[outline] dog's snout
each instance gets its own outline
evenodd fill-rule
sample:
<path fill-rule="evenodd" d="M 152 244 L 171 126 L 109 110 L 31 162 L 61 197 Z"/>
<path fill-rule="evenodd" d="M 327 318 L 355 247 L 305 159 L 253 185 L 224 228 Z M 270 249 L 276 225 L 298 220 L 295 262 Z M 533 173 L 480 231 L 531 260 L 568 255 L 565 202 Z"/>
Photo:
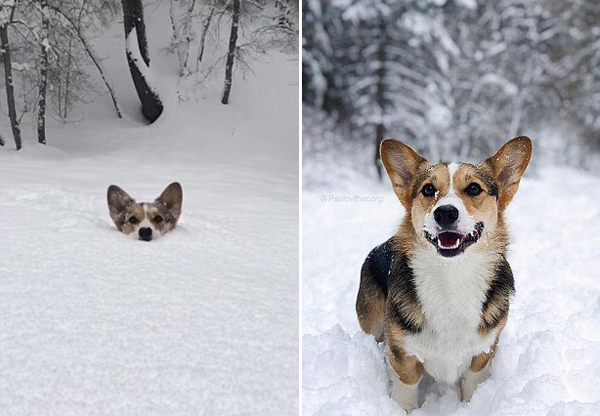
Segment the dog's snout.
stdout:
<path fill-rule="evenodd" d="M 138 234 L 139 234 L 139 238 L 146 241 L 150 241 L 152 238 L 152 229 L 148 227 L 142 227 L 141 229 L 140 227 Z"/>
<path fill-rule="evenodd" d="M 434 218 L 437 223 L 442 226 L 446 226 L 451 225 L 457 221 L 459 216 L 459 212 L 457 208 L 452 205 L 443 205 L 439 207 L 434 211 Z"/>

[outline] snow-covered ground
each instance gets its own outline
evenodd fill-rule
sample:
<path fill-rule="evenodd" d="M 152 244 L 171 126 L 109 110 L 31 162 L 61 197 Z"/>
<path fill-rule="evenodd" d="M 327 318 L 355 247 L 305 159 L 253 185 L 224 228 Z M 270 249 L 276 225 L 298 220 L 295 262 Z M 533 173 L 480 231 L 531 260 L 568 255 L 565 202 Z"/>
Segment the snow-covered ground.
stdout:
<path fill-rule="evenodd" d="M 298 60 L 274 53 L 255 63 L 254 74 L 235 78 L 230 106 L 220 105 L 222 75 L 212 79 L 198 94 L 199 102 L 177 103 L 175 58 L 163 50 L 170 38 L 151 32 L 150 43 L 166 111 L 156 123 L 144 127 L 124 57 L 122 28 L 117 21 L 97 48 L 104 56 L 112 50 L 105 64 L 126 115 L 123 120 L 116 119 L 108 97 L 99 97 L 84 109 L 78 109 L 83 121 L 65 125 L 52 122 L 48 129 L 48 147 L 34 145 L 30 132 L 21 152 L 0 148 L 0 415 L 13 415 L 295 415 L 298 410 Z M 153 200 L 172 180 L 181 182 L 184 194 L 183 213 L 178 227 L 165 237 L 149 243 L 133 240 L 117 232 L 108 215 L 105 192 L 110 184 L 117 184 L 139 200 Z M 168 15 L 154 6 L 148 9 L 149 26 L 169 28 Z"/>
<path fill-rule="evenodd" d="M 526 176 L 507 213 L 511 237 L 509 260 L 515 274 L 516 290 L 507 325 L 501 336 L 498 352 L 493 361 L 490 378 L 477 388 L 470 404 L 459 402 L 458 387 L 435 383 L 426 378 L 420 388 L 422 407 L 412 412 L 413 416 L 438 415 L 547 415 L 600 416 L 600 260 L 598 254 L 600 243 L 600 179 L 585 173 L 565 168 L 539 166 L 535 175 Z M 358 289 L 360 268 L 370 249 L 392 236 L 403 215 L 403 209 L 392 191 L 387 178 L 380 184 L 356 172 L 353 177 L 345 167 L 345 157 L 315 166 L 312 157 L 307 157 L 304 167 L 327 170 L 334 166 L 345 174 L 330 183 L 319 182 L 323 172 L 313 178 L 312 172 L 304 171 L 304 181 L 313 185 L 303 190 L 303 272 L 302 295 L 303 324 L 302 403 L 303 414 L 324 416 L 343 415 L 399 415 L 405 412 L 388 397 L 383 348 L 359 329 L 354 306 Z M 352 197 L 364 197 L 361 203 Z"/>

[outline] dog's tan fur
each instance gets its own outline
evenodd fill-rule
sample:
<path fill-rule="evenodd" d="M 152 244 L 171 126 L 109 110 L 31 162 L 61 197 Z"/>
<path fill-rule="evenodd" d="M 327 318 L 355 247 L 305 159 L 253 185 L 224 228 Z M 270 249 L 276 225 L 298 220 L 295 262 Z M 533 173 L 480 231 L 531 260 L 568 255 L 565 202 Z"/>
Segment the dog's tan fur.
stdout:
<path fill-rule="evenodd" d="M 422 363 L 413 355 L 408 354 L 403 347 L 406 335 L 405 331 L 392 320 L 387 320 L 385 326 L 386 335 L 388 343 L 389 352 L 388 359 L 392 367 L 402 382 L 408 385 L 414 385 L 420 381 L 424 371 Z M 420 311 L 415 311 L 415 313 L 420 313 Z"/>
<path fill-rule="evenodd" d="M 386 301 L 384 293 L 376 287 L 370 284 L 369 281 L 361 280 L 359 292 L 363 295 L 357 299 L 357 312 L 360 325 L 364 332 L 372 334 L 379 343 L 383 340 L 385 311 Z M 363 267 L 361 274 L 367 274 L 370 272 Z"/>

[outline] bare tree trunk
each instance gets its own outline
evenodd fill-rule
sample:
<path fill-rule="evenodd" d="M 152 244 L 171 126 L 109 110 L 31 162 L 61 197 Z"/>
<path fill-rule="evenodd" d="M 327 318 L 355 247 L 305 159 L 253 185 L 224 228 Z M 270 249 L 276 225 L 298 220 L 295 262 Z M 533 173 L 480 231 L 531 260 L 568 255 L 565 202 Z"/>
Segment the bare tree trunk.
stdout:
<path fill-rule="evenodd" d="M 376 144 L 375 148 L 374 161 L 378 176 L 379 180 L 382 180 L 384 176 L 383 174 L 383 170 L 380 153 L 380 148 L 381 144 L 385 137 L 385 128 L 382 122 L 376 125 L 376 133 L 375 144 Z"/>
<path fill-rule="evenodd" d="M 222 104 L 228 104 L 232 83 L 232 78 L 236 47 L 238 32 L 240 9 L 240 0 L 233 0 L 233 12 L 230 39 L 226 65 L 224 91 L 222 99 Z"/>
<path fill-rule="evenodd" d="M 37 131 L 38 139 L 39 144 L 46 144 L 46 99 L 47 83 L 49 38 L 48 40 L 49 24 L 48 11 L 47 4 L 47 0 L 39 0 L 42 16 L 41 47 L 42 48 L 40 66 L 39 95 Z"/>
<path fill-rule="evenodd" d="M 0 27 L 0 32 L 1 52 L 4 63 L 8 110 L 10 119 L 12 132 L 15 140 L 16 149 L 20 150 L 22 146 L 20 126 L 17 118 L 14 91 L 12 72 L 11 56 L 10 52 L 8 34 L 8 22 Z"/>
<path fill-rule="evenodd" d="M 182 2 L 179 0 L 171 0 L 170 12 L 171 22 L 173 30 L 173 39 L 172 44 L 177 53 L 181 72 L 181 75 L 187 75 L 191 72 L 188 67 L 188 63 L 190 52 L 190 48 L 192 40 L 192 21 L 196 0 L 191 0 L 184 12 L 183 8 L 175 5 Z"/>
<path fill-rule="evenodd" d="M 124 23 L 126 41 L 126 52 L 130 70 L 134 84 L 142 105 L 142 112 L 145 118 L 153 122 L 160 116 L 163 110 L 162 102 L 156 92 L 149 83 L 149 81 L 146 77 L 149 73 L 150 62 L 147 43 L 143 11 L 142 0 L 122 0 Z M 132 31 L 135 31 L 135 40 L 133 37 Z"/>
<path fill-rule="evenodd" d="M 179 8 L 179 0 L 170 0 L 170 19 L 173 33 L 172 38 L 172 44 L 178 57 L 180 69 L 183 74 L 184 63 L 184 59 L 183 48 L 181 44 L 182 27 L 182 23 L 180 21 L 179 10 L 175 10 Z"/>
<path fill-rule="evenodd" d="M 209 15 L 204 23 L 203 29 L 200 40 L 198 56 L 197 61 L 197 65 L 199 66 L 203 58 L 205 47 L 206 35 L 207 35 L 210 24 L 215 11 L 215 7 L 211 7 L 211 11 L 210 11 Z"/>
<path fill-rule="evenodd" d="M 64 104 L 64 108 L 62 114 L 64 119 L 66 120 L 68 115 L 68 94 L 70 82 L 71 66 L 72 60 L 72 56 L 71 52 L 72 48 L 72 38 L 69 38 L 68 54 L 67 67 L 67 71 L 65 81 L 65 89 Z"/>
<path fill-rule="evenodd" d="M 377 125 L 376 130 L 375 156 L 374 161 L 377 171 L 379 179 L 382 180 L 383 176 L 383 170 L 380 158 L 380 146 L 385 137 L 385 116 L 386 110 L 385 83 L 387 75 L 386 69 L 386 63 L 387 59 L 386 48 L 388 41 L 386 23 L 383 16 L 380 16 L 380 22 L 379 29 L 381 34 L 381 38 L 378 50 L 378 56 L 379 66 L 377 72 L 378 81 L 377 86 L 376 98 L 380 113 L 380 121 Z"/>
<path fill-rule="evenodd" d="M 193 37 L 192 34 L 192 21 L 194 10 L 196 4 L 196 0 L 193 0 L 189 7 L 187 11 L 186 28 L 186 39 L 185 37 L 186 42 L 185 55 L 183 65 L 184 73 L 188 74 L 191 72 L 188 67 L 188 63 L 190 51 L 192 44 Z"/>
<path fill-rule="evenodd" d="M 72 58 L 72 37 L 69 37 L 68 50 L 67 70 L 65 82 L 64 110 L 60 110 L 61 102 L 60 88 L 59 91 L 59 110 L 62 114 L 63 119 L 67 119 L 68 114 L 69 98 L 69 90 L 71 70 Z M 82 17 L 87 1 L 88 0 L 83 0 L 79 13 L 76 30 L 79 32 L 81 27 L 81 21 Z M 117 105 L 117 112 L 120 119 L 121 117 L 120 112 Z M 116 104 L 116 99 L 113 99 L 113 104 Z M 111 98 L 115 95 L 111 91 Z M 107 87 L 111 87 L 108 84 Z"/>

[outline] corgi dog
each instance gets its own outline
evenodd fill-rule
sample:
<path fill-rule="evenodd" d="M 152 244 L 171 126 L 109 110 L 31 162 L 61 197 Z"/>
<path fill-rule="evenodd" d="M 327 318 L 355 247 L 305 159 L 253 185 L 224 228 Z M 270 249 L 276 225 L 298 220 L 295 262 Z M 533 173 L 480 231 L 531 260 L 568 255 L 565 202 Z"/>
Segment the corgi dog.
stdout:
<path fill-rule="evenodd" d="M 425 371 L 438 381 L 453 384 L 460 381 L 461 400 L 469 402 L 479 382 L 484 380 L 497 347 L 499 336 L 506 323 L 510 296 L 514 294 L 513 274 L 505 256 L 509 239 L 503 212 L 513 198 L 532 155 L 532 141 L 522 135 L 506 143 L 496 154 L 479 164 L 459 163 L 445 163 L 431 164 L 403 142 L 384 140 L 380 148 L 381 159 L 396 193 L 406 212 L 396 235 L 371 251 L 363 264 L 356 308 L 361 329 L 387 345 L 386 354 L 391 381 L 391 396 L 407 413 L 418 407 L 418 385 Z"/>
<path fill-rule="evenodd" d="M 138 203 L 122 189 L 115 185 L 108 186 L 107 199 L 110 215 L 117 229 L 125 234 L 140 240 L 149 241 L 157 238 L 174 229 L 181 214 L 183 197 L 181 185 L 177 182 L 173 182 L 165 188 L 158 198 L 153 203 Z"/>

